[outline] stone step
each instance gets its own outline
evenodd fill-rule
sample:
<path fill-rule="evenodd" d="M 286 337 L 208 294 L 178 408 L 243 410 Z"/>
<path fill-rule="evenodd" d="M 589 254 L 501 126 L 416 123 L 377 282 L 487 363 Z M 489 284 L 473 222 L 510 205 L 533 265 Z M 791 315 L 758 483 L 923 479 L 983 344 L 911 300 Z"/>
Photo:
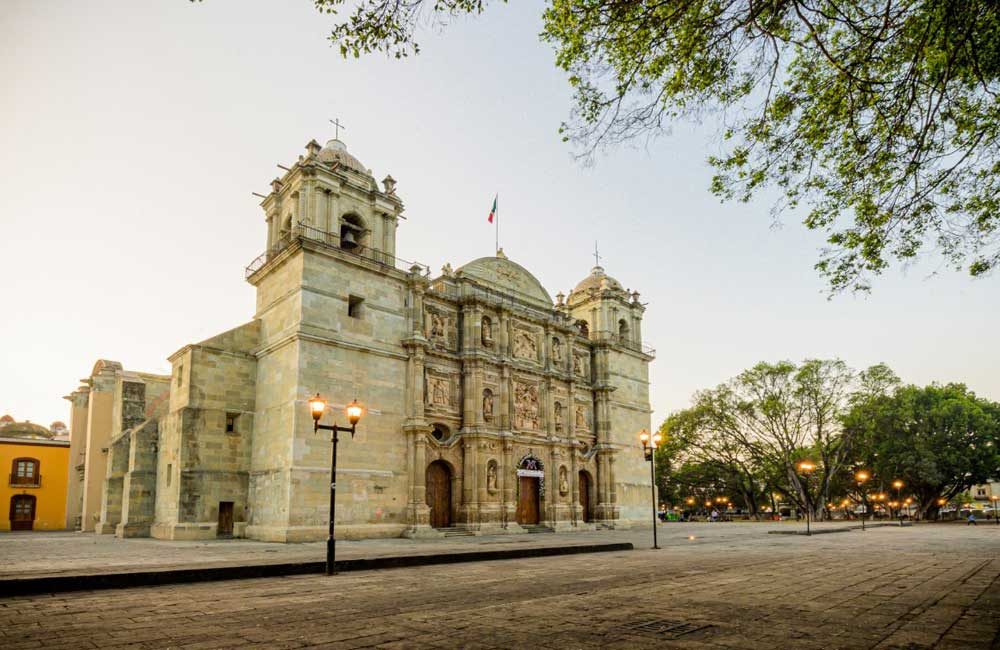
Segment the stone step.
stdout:
<path fill-rule="evenodd" d="M 439 530 L 443 532 L 445 537 L 473 536 L 474 532 L 469 530 L 458 528 L 444 528 Z"/>
<path fill-rule="evenodd" d="M 523 528 L 526 529 L 529 534 L 544 533 L 554 533 L 554 529 L 546 526 L 538 525 L 522 525 Z"/>

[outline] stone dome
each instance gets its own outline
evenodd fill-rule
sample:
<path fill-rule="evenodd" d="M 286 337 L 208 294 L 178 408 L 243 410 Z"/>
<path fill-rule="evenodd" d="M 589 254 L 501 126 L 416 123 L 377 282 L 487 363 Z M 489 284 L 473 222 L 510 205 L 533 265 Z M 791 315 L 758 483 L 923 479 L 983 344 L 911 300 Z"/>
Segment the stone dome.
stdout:
<path fill-rule="evenodd" d="M 617 280 L 612 277 L 607 275 L 602 266 L 594 266 L 590 274 L 577 284 L 571 293 L 585 292 L 591 289 L 600 289 L 607 282 L 607 288 L 613 289 L 621 291 L 623 287 Z"/>
<path fill-rule="evenodd" d="M 317 161 L 329 164 L 337 163 L 342 166 L 357 172 L 366 176 L 371 176 L 366 167 L 354 156 L 347 151 L 346 144 L 338 139 L 330 139 L 317 155 Z"/>
<path fill-rule="evenodd" d="M 28 421 L 24 422 L 14 422 L 3 427 L 2 436 L 7 437 L 35 439 L 52 439 L 53 433 L 45 427 Z"/>
<path fill-rule="evenodd" d="M 475 280 L 488 287 L 496 287 L 503 291 L 512 293 L 520 299 L 539 304 L 551 308 L 553 303 L 548 293 L 537 279 L 528 271 L 518 264 L 507 259 L 501 250 L 498 256 L 478 258 L 466 264 L 455 271 L 456 276 L 469 278 Z"/>

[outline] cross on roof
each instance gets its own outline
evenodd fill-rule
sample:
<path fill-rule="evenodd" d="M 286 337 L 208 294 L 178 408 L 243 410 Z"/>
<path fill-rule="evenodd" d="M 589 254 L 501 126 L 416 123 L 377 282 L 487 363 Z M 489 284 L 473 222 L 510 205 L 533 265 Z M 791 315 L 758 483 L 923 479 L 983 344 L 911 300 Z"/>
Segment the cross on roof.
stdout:
<path fill-rule="evenodd" d="M 595 247 L 594 252 L 595 262 L 595 266 L 600 266 L 600 256 L 598 250 L 598 243 L 595 239 Z"/>
<path fill-rule="evenodd" d="M 339 131 L 342 127 L 346 130 L 345 126 L 339 123 L 339 118 L 335 118 L 334 120 L 328 120 L 335 125 L 335 139 L 339 139 Z"/>

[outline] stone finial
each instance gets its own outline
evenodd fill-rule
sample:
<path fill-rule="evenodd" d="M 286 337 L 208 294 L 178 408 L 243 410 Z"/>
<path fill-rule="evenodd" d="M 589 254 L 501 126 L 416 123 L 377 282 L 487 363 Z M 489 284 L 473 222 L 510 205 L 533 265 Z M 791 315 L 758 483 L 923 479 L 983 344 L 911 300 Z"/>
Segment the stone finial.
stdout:
<path fill-rule="evenodd" d="M 306 146 L 306 150 L 309 157 L 316 156 L 320 152 L 322 148 L 316 140 L 312 139 Z"/>
<path fill-rule="evenodd" d="M 508 259 L 504 252 L 502 247 L 498 249 L 496 253 L 496 257 L 502 259 Z"/>
<path fill-rule="evenodd" d="M 562 306 L 564 302 L 565 296 L 561 291 L 556 294 L 556 305 L 558 306 Z"/>
<path fill-rule="evenodd" d="M 271 187 L 273 192 L 279 192 L 282 187 L 282 183 L 279 178 L 274 178 L 271 182 Z"/>
<path fill-rule="evenodd" d="M 633 304 L 639 304 L 639 299 L 640 295 L 638 291 L 633 291 L 631 295 L 632 299 Z"/>
<path fill-rule="evenodd" d="M 382 181 L 385 193 L 388 194 L 394 194 L 395 190 L 396 182 L 391 175 L 387 175 Z"/>
<path fill-rule="evenodd" d="M 442 266 L 441 271 L 443 276 L 450 276 L 454 273 L 452 267 L 450 263 L 446 263 Z"/>

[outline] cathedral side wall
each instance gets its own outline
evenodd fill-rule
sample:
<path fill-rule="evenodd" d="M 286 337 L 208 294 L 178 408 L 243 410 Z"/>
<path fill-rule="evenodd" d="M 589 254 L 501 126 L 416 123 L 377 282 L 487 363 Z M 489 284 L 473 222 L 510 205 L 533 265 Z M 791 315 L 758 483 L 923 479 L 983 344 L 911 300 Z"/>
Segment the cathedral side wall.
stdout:
<path fill-rule="evenodd" d="M 650 430 L 648 362 L 634 354 L 611 350 L 609 354 L 609 366 L 608 381 L 617 388 L 610 395 L 610 440 L 618 450 L 615 465 L 616 494 L 621 519 L 643 523 L 649 521 L 651 505 L 649 463 L 645 461 L 638 434 L 643 429 Z"/>
<path fill-rule="evenodd" d="M 406 443 L 402 430 L 406 389 L 406 357 L 400 343 L 407 332 L 403 281 L 391 275 L 336 259 L 322 252 L 306 253 L 299 366 L 299 385 L 304 389 L 296 404 L 298 424 L 293 449 L 291 509 L 289 523 L 293 535 L 308 539 L 323 538 L 329 516 L 329 476 L 331 445 L 329 432 L 314 433 L 306 401 L 313 393 L 321 393 L 331 405 L 323 423 L 348 426 L 342 408 L 353 399 L 358 399 L 368 410 L 353 441 L 349 434 L 341 434 L 338 449 L 338 538 L 397 536 L 404 530 L 407 498 Z M 361 299 L 361 309 L 349 314 L 350 296 Z"/>
<path fill-rule="evenodd" d="M 172 411 L 168 417 L 164 435 L 168 445 L 162 451 L 173 475 L 160 482 L 166 491 L 162 509 L 158 504 L 154 536 L 172 539 L 187 539 L 216 537 L 221 502 L 233 503 L 234 534 L 240 535 L 246 522 L 251 436 L 255 404 L 256 359 L 245 353 L 192 346 L 183 358 L 189 369 L 186 396 L 176 402 L 184 405 Z M 232 431 L 226 430 L 231 417 Z"/>

